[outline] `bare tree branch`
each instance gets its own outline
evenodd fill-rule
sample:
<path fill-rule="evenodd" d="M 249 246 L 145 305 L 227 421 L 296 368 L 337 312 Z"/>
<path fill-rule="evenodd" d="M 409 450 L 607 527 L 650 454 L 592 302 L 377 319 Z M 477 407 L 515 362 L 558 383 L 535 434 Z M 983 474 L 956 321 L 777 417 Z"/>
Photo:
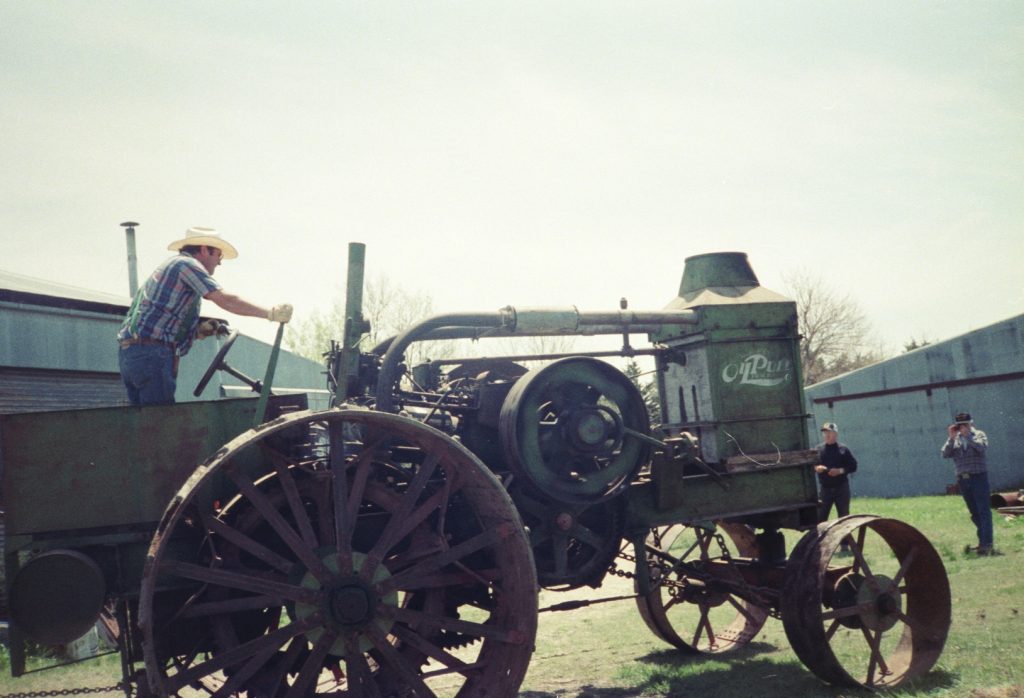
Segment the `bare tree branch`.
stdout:
<path fill-rule="evenodd" d="M 800 350 L 805 384 L 810 385 L 883 359 L 885 355 L 874 336 L 870 322 L 863 310 L 851 296 L 832 289 L 817 275 L 805 269 L 799 269 L 783 276 L 791 297 L 796 301 L 799 328 L 803 338 Z"/>

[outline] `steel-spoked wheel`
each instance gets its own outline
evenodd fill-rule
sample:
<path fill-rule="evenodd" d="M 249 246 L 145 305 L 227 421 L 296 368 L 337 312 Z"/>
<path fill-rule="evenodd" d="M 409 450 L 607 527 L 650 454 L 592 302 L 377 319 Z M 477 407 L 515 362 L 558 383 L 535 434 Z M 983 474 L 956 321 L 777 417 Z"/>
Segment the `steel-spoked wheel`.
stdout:
<path fill-rule="evenodd" d="M 931 544 L 919 531 L 900 521 L 865 515 L 855 515 L 820 524 L 817 529 L 806 534 L 794 549 L 787 566 L 781 605 L 784 628 L 794 650 L 807 667 L 826 682 L 842 685 L 861 685 L 872 688 L 892 688 L 924 674 L 933 666 L 942 652 L 952 616 L 949 584 L 941 559 Z M 844 558 L 840 548 L 845 541 L 852 551 Z"/>
<path fill-rule="evenodd" d="M 139 616 L 150 688 L 163 696 L 198 687 L 215 696 L 237 695 L 286 697 L 314 695 L 379 696 L 514 696 L 525 674 L 536 631 L 536 580 L 528 542 L 517 512 L 499 482 L 464 448 L 436 430 L 400 416 L 359 409 L 291 415 L 234 439 L 194 474 L 167 510 L 152 543 L 142 585 Z"/>
<path fill-rule="evenodd" d="M 766 609 L 744 598 L 754 594 L 743 578 L 740 564 L 758 555 L 753 531 L 741 524 L 718 523 L 717 529 L 679 524 L 653 529 L 648 535 L 644 554 L 653 589 L 637 599 L 640 614 L 654 634 L 677 648 L 694 653 L 721 653 L 739 648 L 751 641 L 767 619 Z"/>

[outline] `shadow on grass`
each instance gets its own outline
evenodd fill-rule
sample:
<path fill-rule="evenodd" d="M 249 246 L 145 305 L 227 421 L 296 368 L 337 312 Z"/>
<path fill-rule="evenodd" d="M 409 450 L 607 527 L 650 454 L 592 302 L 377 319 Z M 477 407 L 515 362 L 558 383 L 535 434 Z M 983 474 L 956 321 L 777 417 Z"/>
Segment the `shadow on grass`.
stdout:
<path fill-rule="evenodd" d="M 748 647 L 725 660 L 711 656 L 692 656 L 673 651 L 657 652 L 641 657 L 620 675 L 620 680 L 630 686 L 610 687 L 582 685 L 575 689 L 547 692 L 529 691 L 520 693 L 518 698 L 636 698 L 642 696 L 703 696 L 727 698 L 789 698 L 793 696 L 826 698 L 867 697 L 875 695 L 902 696 L 924 696 L 955 686 L 957 675 L 941 670 L 934 670 L 924 677 L 895 691 L 880 694 L 857 687 L 834 687 L 823 683 L 798 661 L 779 662 L 756 657 L 760 652 L 778 649 L 770 645 L 759 647 L 757 642 Z"/>

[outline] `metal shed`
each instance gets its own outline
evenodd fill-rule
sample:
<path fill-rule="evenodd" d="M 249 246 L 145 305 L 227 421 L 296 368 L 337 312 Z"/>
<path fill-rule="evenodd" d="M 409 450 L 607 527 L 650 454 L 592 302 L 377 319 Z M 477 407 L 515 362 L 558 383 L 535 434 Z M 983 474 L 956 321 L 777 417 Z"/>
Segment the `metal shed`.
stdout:
<path fill-rule="evenodd" d="M 942 459 L 940 451 L 946 437 L 946 429 L 958 411 L 971 412 L 977 426 L 989 436 L 988 464 L 992 489 L 1012 489 L 1024 483 L 1024 339 L 1024 314 L 922 348 L 806 388 L 805 394 L 813 419 L 811 441 L 821 441 L 817 430 L 827 420 L 838 423 L 840 441 L 847 444 L 860 461 L 853 483 L 854 496 L 906 496 L 943 493 L 954 480 L 952 460 Z"/>
<path fill-rule="evenodd" d="M 115 336 L 130 302 L 130 298 L 78 288 L 0 270 L 0 413 L 7 413 L 97 407 L 126 404 L 126 395 L 118 372 Z M 328 396 L 321 364 L 282 350 L 275 376 L 275 392 L 308 392 L 310 408 L 327 408 Z M 213 339 L 196 343 L 180 365 L 177 401 L 195 400 L 191 391 L 219 348 Z M 261 380 L 272 348 L 267 343 L 240 335 L 228 358 L 232 366 L 245 374 Z M 252 393 L 237 380 L 220 371 L 200 398 L 238 397 Z"/>

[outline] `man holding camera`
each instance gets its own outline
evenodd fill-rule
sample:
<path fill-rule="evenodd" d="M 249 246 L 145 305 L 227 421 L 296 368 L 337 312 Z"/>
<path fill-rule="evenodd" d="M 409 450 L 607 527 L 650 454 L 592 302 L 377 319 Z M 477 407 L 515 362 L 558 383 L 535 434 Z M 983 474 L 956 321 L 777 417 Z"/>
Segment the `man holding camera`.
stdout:
<path fill-rule="evenodd" d="M 942 448 L 942 457 L 954 459 L 957 482 L 961 494 L 968 508 L 972 521 L 976 527 L 979 545 L 976 547 L 968 546 L 967 550 L 975 552 L 979 555 L 991 555 L 993 551 L 993 523 L 990 505 L 990 486 L 988 480 L 986 454 L 988 444 L 986 434 L 974 427 L 971 415 L 965 412 L 960 412 L 956 416 L 953 424 L 947 428 L 948 437 Z"/>

